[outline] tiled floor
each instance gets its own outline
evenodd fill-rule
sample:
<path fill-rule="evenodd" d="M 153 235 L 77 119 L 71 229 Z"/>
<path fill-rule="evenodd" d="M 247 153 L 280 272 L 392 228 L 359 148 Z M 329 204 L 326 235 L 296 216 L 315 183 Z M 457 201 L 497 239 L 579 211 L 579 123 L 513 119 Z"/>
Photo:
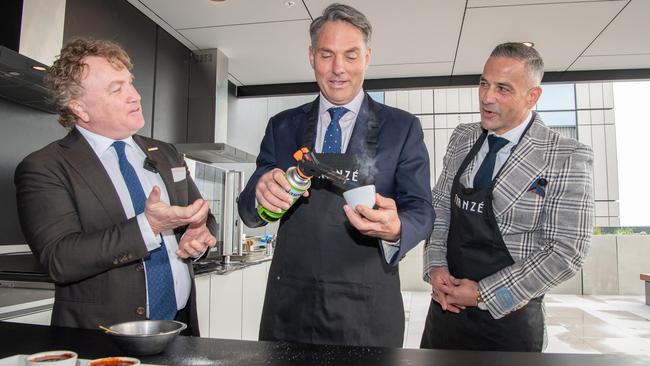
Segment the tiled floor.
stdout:
<path fill-rule="evenodd" d="M 545 300 L 548 337 L 547 353 L 598 353 L 637 354 L 650 355 L 650 306 L 645 305 L 643 296 L 587 296 L 565 295 L 546 295 Z M 418 348 L 430 300 L 429 294 L 425 292 L 403 292 L 407 318 L 405 340 L 405 348 Z"/>

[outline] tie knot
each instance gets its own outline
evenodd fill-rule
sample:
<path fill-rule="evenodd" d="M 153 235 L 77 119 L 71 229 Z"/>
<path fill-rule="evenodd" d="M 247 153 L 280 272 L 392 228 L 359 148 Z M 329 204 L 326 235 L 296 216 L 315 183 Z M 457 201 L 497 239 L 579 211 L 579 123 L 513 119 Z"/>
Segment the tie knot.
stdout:
<path fill-rule="evenodd" d="M 495 135 L 488 135 L 489 152 L 496 153 L 502 148 L 509 143 L 509 140 L 499 137 Z"/>
<path fill-rule="evenodd" d="M 112 145 L 118 153 L 123 153 L 125 149 L 125 145 L 126 145 L 124 141 L 114 141 Z"/>
<path fill-rule="evenodd" d="M 328 109 L 328 111 L 331 117 L 332 121 L 338 121 L 344 114 L 348 112 L 348 109 L 344 107 L 333 107 Z"/>

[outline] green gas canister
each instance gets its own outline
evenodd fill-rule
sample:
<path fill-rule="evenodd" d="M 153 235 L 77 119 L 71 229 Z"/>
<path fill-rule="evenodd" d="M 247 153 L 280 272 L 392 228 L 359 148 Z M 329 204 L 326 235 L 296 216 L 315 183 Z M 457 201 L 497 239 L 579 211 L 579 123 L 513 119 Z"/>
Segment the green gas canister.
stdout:
<path fill-rule="evenodd" d="M 292 198 L 292 205 L 301 197 L 305 190 L 309 189 L 311 185 L 311 175 L 308 175 L 302 172 L 299 167 L 293 166 L 286 170 L 285 176 L 290 186 L 288 193 Z M 272 212 L 258 203 L 257 210 L 260 217 L 265 221 L 270 223 L 278 221 L 283 215 L 287 211 L 283 209 L 279 212 Z M 293 154 L 294 159 L 299 162 L 302 160 L 304 155 L 309 153 L 309 149 L 304 147 Z"/>

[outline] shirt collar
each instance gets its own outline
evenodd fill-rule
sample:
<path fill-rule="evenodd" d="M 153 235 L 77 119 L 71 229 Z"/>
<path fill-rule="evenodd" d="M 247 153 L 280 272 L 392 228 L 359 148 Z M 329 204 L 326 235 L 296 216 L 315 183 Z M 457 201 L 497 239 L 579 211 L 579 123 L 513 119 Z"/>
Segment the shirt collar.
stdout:
<path fill-rule="evenodd" d="M 517 144 L 521 138 L 521 137 L 525 131 L 528 124 L 527 122 L 531 120 L 532 114 L 530 110 L 525 119 L 519 123 L 516 127 L 508 131 L 501 135 L 499 135 L 492 131 L 489 131 L 488 135 L 493 134 L 499 137 L 505 138 L 514 144 Z"/>
<path fill-rule="evenodd" d="M 98 134 L 90 131 L 78 125 L 74 126 L 84 137 L 88 142 L 91 147 L 97 156 L 100 157 L 110 148 L 115 140 Z M 139 155 L 143 155 L 140 149 L 130 135 L 127 139 L 122 139 L 125 143 L 133 148 Z"/>
<path fill-rule="evenodd" d="M 321 91 L 320 96 L 319 115 L 321 116 L 326 113 L 329 108 L 334 107 L 345 107 L 356 116 L 359 112 L 362 103 L 365 96 L 364 90 L 362 88 L 357 95 L 348 103 L 344 105 L 336 105 L 327 100 Z"/>

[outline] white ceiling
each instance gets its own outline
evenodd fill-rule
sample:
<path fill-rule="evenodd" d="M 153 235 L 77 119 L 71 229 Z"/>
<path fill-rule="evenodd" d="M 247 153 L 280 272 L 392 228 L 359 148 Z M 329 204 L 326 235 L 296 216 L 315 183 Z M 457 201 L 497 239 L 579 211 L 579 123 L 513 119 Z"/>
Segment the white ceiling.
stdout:
<path fill-rule="evenodd" d="M 366 79 L 480 74 L 485 60 L 494 46 L 505 41 L 533 41 L 544 59 L 547 71 L 561 71 L 650 68 L 650 0 L 411 0 L 338 0 L 362 11 L 373 24 L 373 55 Z M 296 0 L 291 8 L 286 0 L 226 0 L 223 4 L 207 0 L 127 0 L 191 50 L 218 48 L 228 56 L 230 80 L 239 86 L 313 81 L 313 73 L 308 63 L 309 24 L 332 0 Z"/>

